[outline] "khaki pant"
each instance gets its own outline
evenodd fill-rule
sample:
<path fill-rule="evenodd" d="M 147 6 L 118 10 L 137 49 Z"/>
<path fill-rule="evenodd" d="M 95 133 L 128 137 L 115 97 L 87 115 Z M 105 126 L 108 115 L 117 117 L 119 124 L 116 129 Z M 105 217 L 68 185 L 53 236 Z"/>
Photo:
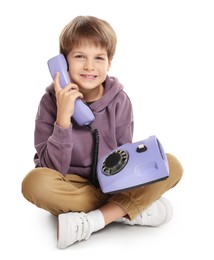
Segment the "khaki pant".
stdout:
<path fill-rule="evenodd" d="M 115 203 L 125 209 L 128 218 L 132 219 L 135 217 L 168 190 L 176 185 L 182 177 L 183 169 L 179 161 L 171 154 L 167 154 L 170 172 L 169 176 L 166 180 L 147 185 L 143 187 L 131 189 L 117 194 L 103 194 L 100 189 L 96 189 L 89 180 L 74 174 L 68 174 L 65 176 L 54 170 L 47 168 L 36 168 L 29 172 L 22 182 L 22 193 L 27 200 L 39 207 L 48 211 L 57 216 L 58 214 L 71 211 L 88 212 L 96 209 L 109 202 Z"/>

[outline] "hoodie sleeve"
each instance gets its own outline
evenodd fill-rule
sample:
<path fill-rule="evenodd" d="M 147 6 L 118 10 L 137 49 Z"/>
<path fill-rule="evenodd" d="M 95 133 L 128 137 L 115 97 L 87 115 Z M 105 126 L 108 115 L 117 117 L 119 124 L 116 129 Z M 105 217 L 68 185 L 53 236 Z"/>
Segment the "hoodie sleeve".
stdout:
<path fill-rule="evenodd" d="M 116 131 L 118 146 L 122 145 L 126 143 L 131 143 L 133 138 L 133 130 L 134 126 L 133 117 L 133 111 L 132 104 L 127 94 L 123 91 L 121 91 L 119 95 L 120 95 L 119 101 L 116 106 Z"/>
<path fill-rule="evenodd" d="M 54 169 L 62 173 L 63 174 L 67 174 L 69 167 L 73 148 L 72 135 L 72 126 L 67 129 L 62 128 L 55 123 L 56 115 L 56 104 L 53 98 L 50 93 L 46 93 L 41 100 L 38 109 L 35 122 L 34 143 L 37 153 L 35 157 L 35 162 L 37 165 L 37 167 L 46 167 Z"/>

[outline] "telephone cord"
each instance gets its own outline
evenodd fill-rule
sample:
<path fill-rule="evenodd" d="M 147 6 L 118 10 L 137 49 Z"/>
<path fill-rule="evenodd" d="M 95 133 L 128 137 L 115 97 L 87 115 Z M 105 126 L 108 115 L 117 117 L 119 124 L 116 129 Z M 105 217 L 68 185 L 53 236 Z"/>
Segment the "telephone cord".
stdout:
<path fill-rule="evenodd" d="M 94 145 L 93 162 L 92 169 L 92 173 L 91 177 L 93 185 L 97 188 L 100 188 L 99 182 L 97 176 L 97 165 L 98 161 L 99 145 L 99 134 L 98 129 L 93 129 L 90 124 L 89 127 L 89 128 L 92 134 L 93 138 Z"/>

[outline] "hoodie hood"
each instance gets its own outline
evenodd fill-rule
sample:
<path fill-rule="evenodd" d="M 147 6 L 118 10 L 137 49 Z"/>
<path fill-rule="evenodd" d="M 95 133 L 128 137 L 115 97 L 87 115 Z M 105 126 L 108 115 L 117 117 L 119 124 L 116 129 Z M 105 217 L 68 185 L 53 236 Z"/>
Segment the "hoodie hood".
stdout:
<path fill-rule="evenodd" d="M 106 108 L 111 102 L 119 92 L 123 90 L 123 85 L 121 84 L 120 83 L 116 77 L 113 77 L 107 76 L 105 81 L 104 84 L 104 95 L 98 100 L 90 104 L 90 108 L 95 112 L 99 112 Z M 46 88 L 46 92 L 51 94 L 55 96 L 55 91 L 52 83 L 50 86 Z"/>
<path fill-rule="evenodd" d="M 104 94 L 101 98 L 90 105 L 91 109 L 95 112 L 99 112 L 106 108 L 108 106 L 121 90 L 123 90 L 123 86 L 121 85 L 116 77 L 110 77 L 108 75 L 104 83 Z"/>

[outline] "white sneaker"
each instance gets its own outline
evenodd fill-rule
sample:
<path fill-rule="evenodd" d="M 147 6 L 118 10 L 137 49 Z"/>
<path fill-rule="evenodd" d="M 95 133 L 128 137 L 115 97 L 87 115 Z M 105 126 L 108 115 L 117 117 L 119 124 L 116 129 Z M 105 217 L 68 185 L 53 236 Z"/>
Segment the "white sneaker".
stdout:
<path fill-rule="evenodd" d="M 78 241 L 87 240 L 90 236 L 94 229 L 93 222 L 85 215 L 87 214 L 82 212 L 80 213 L 74 212 L 70 212 L 68 213 L 64 213 L 59 215 L 58 218 L 58 236 L 57 247 L 61 249 L 63 249 L 74 243 Z"/>
<path fill-rule="evenodd" d="M 123 218 L 123 223 L 131 225 L 154 226 L 158 226 L 165 223 L 169 222 L 172 219 L 173 215 L 173 210 L 171 205 L 169 201 L 166 199 L 162 197 L 161 197 L 150 205 L 150 206 L 143 211 L 136 217 L 132 220 L 130 220 Z"/>

